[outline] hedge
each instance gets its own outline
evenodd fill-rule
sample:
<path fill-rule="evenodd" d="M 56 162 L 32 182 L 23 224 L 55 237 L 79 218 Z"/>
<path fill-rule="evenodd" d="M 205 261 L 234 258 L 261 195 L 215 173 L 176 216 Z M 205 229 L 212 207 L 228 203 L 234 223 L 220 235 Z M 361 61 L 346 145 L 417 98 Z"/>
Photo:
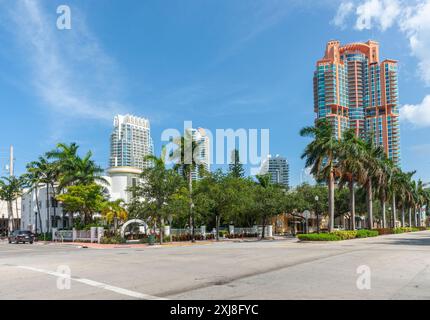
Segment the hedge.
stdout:
<path fill-rule="evenodd" d="M 310 234 L 299 234 L 297 239 L 304 241 L 334 241 L 347 240 L 357 238 L 375 237 L 379 235 L 401 233 L 417 231 L 425 230 L 428 229 L 423 227 L 419 228 L 408 228 L 405 227 L 401 228 L 383 228 L 371 230 L 364 229 L 355 231 L 335 231 L 331 233 L 322 233 L 318 234 L 314 233 Z"/>
<path fill-rule="evenodd" d="M 375 237 L 379 235 L 378 231 L 374 230 L 360 229 L 362 230 L 358 230 L 357 233 L 356 238 L 358 238 Z"/>
<path fill-rule="evenodd" d="M 335 231 L 331 234 L 333 234 L 339 237 L 341 241 L 342 240 L 347 240 L 356 238 L 357 234 L 357 231 Z"/>
<path fill-rule="evenodd" d="M 310 234 L 300 234 L 297 236 L 299 240 L 304 241 L 337 241 L 342 240 L 339 236 L 331 233 L 324 233 L 316 234 L 318 233 L 314 233 Z"/>

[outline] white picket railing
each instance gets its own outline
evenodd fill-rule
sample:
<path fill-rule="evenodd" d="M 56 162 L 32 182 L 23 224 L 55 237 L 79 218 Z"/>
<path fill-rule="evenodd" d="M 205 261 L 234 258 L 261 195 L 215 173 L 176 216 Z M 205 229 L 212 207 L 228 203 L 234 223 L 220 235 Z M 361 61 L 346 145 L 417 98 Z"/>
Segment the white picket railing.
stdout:
<path fill-rule="evenodd" d="M 68 241 L 76 242 L 74 241 L 95 242 L 99 242 L 103 236 L 104 232 L 103 228 L 92 227 L 91 230 L 75 230 L 77 229 L 69 230 L 55 230 L 57 229 L 52 230 L 52 237 L 53 241 L 59 241 L 63 242 Z"/>

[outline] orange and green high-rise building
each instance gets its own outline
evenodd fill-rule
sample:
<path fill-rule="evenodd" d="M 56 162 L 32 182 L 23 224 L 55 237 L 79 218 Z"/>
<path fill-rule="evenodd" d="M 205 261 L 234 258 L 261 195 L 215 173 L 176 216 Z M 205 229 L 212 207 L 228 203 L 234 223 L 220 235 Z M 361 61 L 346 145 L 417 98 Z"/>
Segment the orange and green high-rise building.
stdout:
<path fill-rule="evenodd" d="M 400 164 L 400 139 L 398 93 L 397 61 L 389 59 L 379 61 L 379 44 L 374 41 L 368 41 L 364 43 L 353 43 L 341 45 L 339 41 L 328 41 L 324 57 L 316 63 L 316 70 L 314 74 L 314 110 L 318 119 L 327 118 L 334 127 L 336 136 L 340 139 L 343 131 L 349 128 L 353 128 L 358 136 L 364 139 L 372 136 L 377 144 L 383 146 L 386 153 L 396 164 Z"/>

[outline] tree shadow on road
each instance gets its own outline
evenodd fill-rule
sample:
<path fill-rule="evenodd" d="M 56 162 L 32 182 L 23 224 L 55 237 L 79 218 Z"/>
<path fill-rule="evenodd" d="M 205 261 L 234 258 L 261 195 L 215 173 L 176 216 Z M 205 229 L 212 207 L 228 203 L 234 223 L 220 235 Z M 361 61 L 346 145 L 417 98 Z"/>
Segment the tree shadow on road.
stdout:
<path fill-rule="evenodd" d="M 400 245 L 421 246 L 426 246 L 430 247 L 430 234 L 425 234 L 427 235 L 419 235 L 415 238 L 402 237 L 402 238 L 395 237 L 391 237 L 384 239 L 386 241 L 376 242 L 374 243 L 377 244 L 387 244 Z"/>

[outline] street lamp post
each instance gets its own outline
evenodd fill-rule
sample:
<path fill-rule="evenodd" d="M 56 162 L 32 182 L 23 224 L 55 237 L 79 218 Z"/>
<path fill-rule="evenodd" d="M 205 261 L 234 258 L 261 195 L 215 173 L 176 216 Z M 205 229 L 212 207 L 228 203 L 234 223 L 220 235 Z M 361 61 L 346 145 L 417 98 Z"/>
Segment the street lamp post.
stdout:
<path fill-rule="evenodd" d="M 318 208 L 318 204 L 319 198 L 317 194 L 315 197 L 315 211 L 317 222 L 317 232 L 319 235 L 320 231 L 319 218 Z"/>

